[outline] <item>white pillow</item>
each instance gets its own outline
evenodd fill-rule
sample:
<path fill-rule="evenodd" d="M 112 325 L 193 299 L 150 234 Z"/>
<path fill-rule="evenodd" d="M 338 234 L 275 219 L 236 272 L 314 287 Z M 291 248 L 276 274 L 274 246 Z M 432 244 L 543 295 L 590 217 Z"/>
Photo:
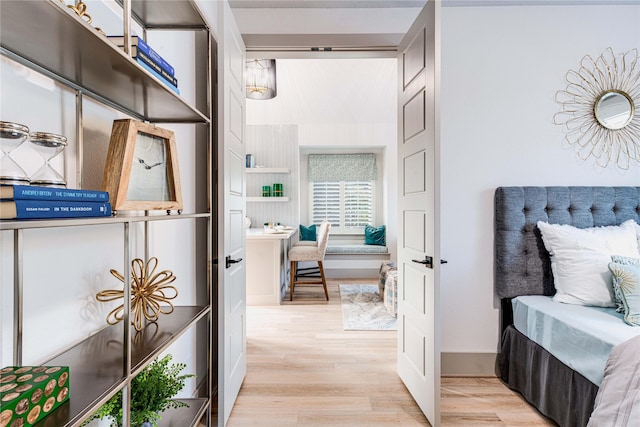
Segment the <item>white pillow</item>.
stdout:
<path fill-rule="evenodd" d="M 607 307 L 614 307 L 614 296 L 612 286 L 612 279 L 608 266 L 612 255 L 619 255 L 633 257 L 640 257 L 634 220 L 629 220 L 619 226 L 600 227 L 581 229 L 568 225 L 550 224 L 540 221 L 536 224 L 541 231 L 544 244 L 551 256 L 551 263 L 555 286 L 557 292 L 553 299 L 559 302 L 574 304 Z"/>
<path fill-rule="evenodd" d="M 637 240 L 638 250 L 640 253 L 640 224 L 633 222 L 635 227 Z"/>

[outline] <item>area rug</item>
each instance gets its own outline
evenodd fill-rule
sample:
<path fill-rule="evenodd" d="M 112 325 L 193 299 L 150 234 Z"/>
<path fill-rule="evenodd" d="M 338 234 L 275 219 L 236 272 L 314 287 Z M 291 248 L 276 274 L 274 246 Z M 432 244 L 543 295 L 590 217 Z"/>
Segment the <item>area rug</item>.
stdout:
<path fill-rule="evenodd" d="M 378 288 L 377 284 L 339 284 L 342 307 L 343 323 L 344 330 L 396 330 L 396 318 L 388 313 L 384 306 L 383 300 L 378 293 Z"/>

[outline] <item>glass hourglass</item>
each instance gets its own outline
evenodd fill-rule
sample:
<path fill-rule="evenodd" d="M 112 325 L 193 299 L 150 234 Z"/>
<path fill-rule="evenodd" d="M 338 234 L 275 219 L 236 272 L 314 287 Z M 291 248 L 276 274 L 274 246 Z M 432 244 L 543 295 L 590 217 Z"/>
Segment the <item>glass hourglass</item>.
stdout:
<path fill-rule="evenodd" d="M 44 165 L 37 170 L 31 178 L 31 184 L 50 187 L 66 187 L 66 182 L 63 176 L 58 173 L 51 165 L 50 161 L 63 151 L 67 144 L 67 138 L 61 135 L 43 132 L 32 132 L 30 135 L 30 142 L 34 144 L 35 148 L 45 161 Z"/>
<path fill-rule="evenodd" d="M 0 121 L 0 148 L 2 152 L 2 157 L 0 160 L 0 184 L 7 185 L 17 184 L 20 185 L 29 185 L 30 181 L 28 176 L 21 166 L 16 163 L 11 156 L 11 152 L 20 146 L 28 139 L 29 133 L 28 127 L 17 123 Z"/>

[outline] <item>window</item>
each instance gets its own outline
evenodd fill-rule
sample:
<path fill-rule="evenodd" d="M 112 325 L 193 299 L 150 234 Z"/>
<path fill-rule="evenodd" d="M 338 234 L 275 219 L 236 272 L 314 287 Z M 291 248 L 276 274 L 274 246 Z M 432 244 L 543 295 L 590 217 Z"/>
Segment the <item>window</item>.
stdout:
<path fill-rule="evenodd" d="M 310 183 L 312 192 L 312 222 L 318 224 L 326 219 L 332 224 L 332 232 L 361 231 L 365 226 L 373 223 L 374 203 L 374 181 L 351 181 L 329 182 L 318 181 Z"/>

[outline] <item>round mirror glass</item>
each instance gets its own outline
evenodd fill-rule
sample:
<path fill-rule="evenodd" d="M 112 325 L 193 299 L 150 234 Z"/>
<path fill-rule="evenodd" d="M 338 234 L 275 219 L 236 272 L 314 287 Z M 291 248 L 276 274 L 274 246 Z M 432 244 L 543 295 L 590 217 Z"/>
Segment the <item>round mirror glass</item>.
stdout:
<path fill-rule="evenodd" d="M 634 113 L 634 105 L 632 100 L 625 92 L 609 91 L 604 94 L 595 102 L 594 109 L 595 116 L 599 123 L 606 128 L 614 130 L 623 128 L 630 123 Z"/>

